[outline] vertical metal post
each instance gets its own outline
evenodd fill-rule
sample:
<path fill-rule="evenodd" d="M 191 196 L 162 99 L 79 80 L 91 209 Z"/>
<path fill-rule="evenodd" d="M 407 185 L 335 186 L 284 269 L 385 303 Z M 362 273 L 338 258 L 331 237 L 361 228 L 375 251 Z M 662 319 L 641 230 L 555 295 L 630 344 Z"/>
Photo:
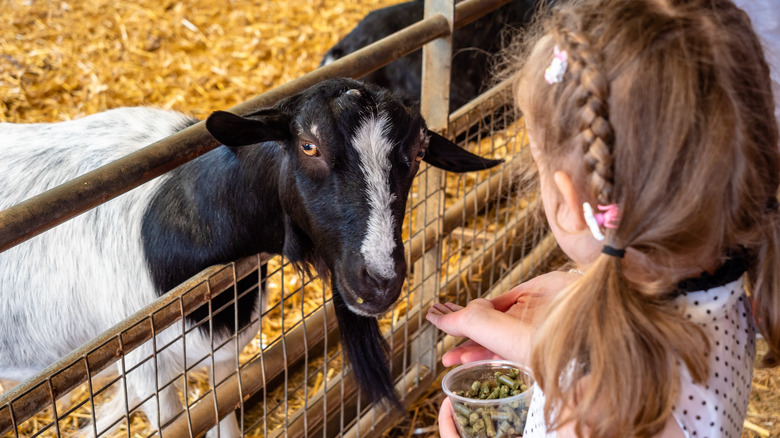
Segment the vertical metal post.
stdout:
<path fill-rule="evenodd" d="M 429 129 L 444 134 L 448 126 L 451 58 L 452 54 L 452 33 L 454 26 L 454 0 L 425 0 L 425 19 L 438 14 L 446 18 L 450 26 L 449 36 L 436 39 L 423 47 L 421 112 L 426 119 Z M 443 171 L 426 165 L 419 181 L 418 191 L 423 201 L 418 212 L 416 228 L 421 231 L 431 224 L 436 224 L 437 235 L 441 236 L 441 223 L 444 209 L 443 200 L 443 188 L 444 180 Z M 437 300 L 437 291 L 439 291 L 442 242 L 438 239 L 438 243 L 421 258 L 414 266 L 414 288 L 418 294 L 415 298 L 424 307 Z M 437 356 L 435 349 L 437 331 L 432 325 L 420 330 L 418 339 L 412 343 L 412 359 L 429 370 L 436 370 Z"/>

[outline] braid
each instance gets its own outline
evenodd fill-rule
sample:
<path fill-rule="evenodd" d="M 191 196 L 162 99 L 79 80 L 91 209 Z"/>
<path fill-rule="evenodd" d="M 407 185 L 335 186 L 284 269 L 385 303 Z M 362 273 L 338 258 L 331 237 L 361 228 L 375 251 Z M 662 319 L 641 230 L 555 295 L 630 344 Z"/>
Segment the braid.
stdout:
<path fill-rule="evenodd" d="M 577 141 L 584 155 L 585 169 L 590 178 L 592 194 L 604 205 L 611 203 L 614 182 L 613 175 L 613 157 L 614 137 L 608 114 L 607 100 L 609 96 L 609 85 L 607 79 L 600 69 L 602 63 L 599 51 L 592 47 L 586 34 L 575 31 L 568 31 L 559 26 L 554 31 L 557 40 L 562 42 L 563 49 L 567 51 L 572 84 L 575 88 L 572 95 L 574 104 L 580 107 L 577 115 L 579 130 Z"/>

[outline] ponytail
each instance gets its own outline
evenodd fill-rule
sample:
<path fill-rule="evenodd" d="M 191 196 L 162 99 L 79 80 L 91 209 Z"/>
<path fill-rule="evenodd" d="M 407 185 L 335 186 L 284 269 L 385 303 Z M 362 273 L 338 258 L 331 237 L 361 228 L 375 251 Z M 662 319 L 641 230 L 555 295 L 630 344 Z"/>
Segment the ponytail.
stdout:
<path fill-rule="evenodd" d="M 695 382 L 704 382 L 708 374 L 707 358 L 709 343 L 702 330 L 694 323 L 688 321 L 670 301 L 652 298 L 632 288 L 622 276 L 622 259 L 602 254 L 580 279 L 560 295 L 537 333 L 531 364 L 536 380 L 546 397 L 545 421 L 553 430 L 572 420 L 579 436 L 586 426 L 592 436 L 649 436 L 662 431 L 679 391 L 681 361 L 685 364 Z M 559 415 L 565 407 L 573 407 L 570 416 L 563 418 Z M 587 385 L 580 385 L 581 379 L 587 379 Z"/>

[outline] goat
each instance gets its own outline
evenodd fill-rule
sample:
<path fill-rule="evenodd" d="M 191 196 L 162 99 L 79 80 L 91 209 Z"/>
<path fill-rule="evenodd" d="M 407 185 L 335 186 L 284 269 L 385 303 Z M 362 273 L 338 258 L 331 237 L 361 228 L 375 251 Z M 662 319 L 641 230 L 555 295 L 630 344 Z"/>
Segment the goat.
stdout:
<path fill-rule="evenodd" d="M 330 279 L 343 344 L 360 386 L 374 399 L 387 399 L 399 406 L 387 364 L 386 347 L 375 317 L 389 308 L 400 294 L 406 271 L 401 229 L 407 196 L 421 160 L 450 171 L 461 172 L 490 168 L 501 162 L 475 156 L 427 129 L 417 107 L 384 89 L 349 79 L 334 79 L 323 82 L 246 117 L 218 111 L 207 117 L 206 128 L 223 145 L 149 182 L 24 243 L 0 254 L 0 379 L 24 380 L 81 344 L 99 334 L 206 267 L 262 252 L 283 254 L 294 263 L 313 266 L 320 275 Z M 0 124 L 0 210 L 199 122 L 179 113 L 146 108 L 123 108 L 55 124 Z M 96 427 L 99 433 L 123 414 L 125 396 L 134 404 L 155 392 L 155 361 L 142 361 L 153 353 L 150 342 L 127 354 L 124 367 L 141 366 L 126 376 L 127 390 L 102 406 Z M 233 309 L 215 316 L 212 324 L 215 342 L 234 334 L 235 326 L 250 328 L 239 333 L 241 347 L 257 333 L 260 291 L 255 291 L 239 300 L 236 325 Z M 182 409 L 173 384 L 159 391 L 157 407 L 153 398 L 140 406 L 152 425 L 164 424 Z M 212 349 L 206 324 L 186 336 L 187 364 L 200 362 Z M 167 383 L 181 368 L 182 348 L 169 348 L 158 355 L 156 363 L 158 382 Z M 230 373 L 235 362 L 235 347 L 214 351 L 216 382 Z M 234 414 L 219 423 L 219 434 L 225 438 L 242 435 Z M 157 335 L 157 345 L 172 343 L 174 327 Z M 191 314 L 185 319 L 191 327 L 196 321 Z"/>
<path fill-rule="evenodd" d="M 489 86 L 491 59 L 502 47 L 501 35 L 506 29 L 519 28 L 528 24 L 535 9 L 541 4 L 551 4 L 554 0 L 515 0 L 454 32 L 449 111 L 453 111 L 470 101 Z M 414 0 L 371 11 L 359 22 L 354 29 L 326 52 L 319 66 L 326 65 L 423 19 L 424 1 Z M 418 50 L 362 77 L 361 80 L 405 93 L 412 98 L 419 100 L 421 89 L 422 51 Z"/>

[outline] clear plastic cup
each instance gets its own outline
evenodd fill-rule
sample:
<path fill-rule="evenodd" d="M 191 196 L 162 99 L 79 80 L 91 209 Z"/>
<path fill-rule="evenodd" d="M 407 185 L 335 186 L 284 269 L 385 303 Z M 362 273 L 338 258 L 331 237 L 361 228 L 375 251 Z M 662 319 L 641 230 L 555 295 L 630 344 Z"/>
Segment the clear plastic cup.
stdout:
<path fill-rule="evenodd" d="M 451 403 L 453 416 L 458 432 L 462 438 L 476 438 L 483 437 L 490 438 L 513 437 L 522 436 L 533 391 L 532 386 L 534 382 L 527 368 L 518 363 L 502 360 L 485 360 L 464 364 L 450 371 L 443 379 L 442 386 Z M 498 398 L 484 399 L 479 398 L 479 394 L 486 385 L 492 397 L 498 389 Z M 503 395 L 501 386 L 507 386 L 507 392 Z M 477 390 L 474 382 L 480 382 Z M 497 371 L 502 377 L 496 378 Z M 477 394 L 475 399 L 475 388 Z"/>

